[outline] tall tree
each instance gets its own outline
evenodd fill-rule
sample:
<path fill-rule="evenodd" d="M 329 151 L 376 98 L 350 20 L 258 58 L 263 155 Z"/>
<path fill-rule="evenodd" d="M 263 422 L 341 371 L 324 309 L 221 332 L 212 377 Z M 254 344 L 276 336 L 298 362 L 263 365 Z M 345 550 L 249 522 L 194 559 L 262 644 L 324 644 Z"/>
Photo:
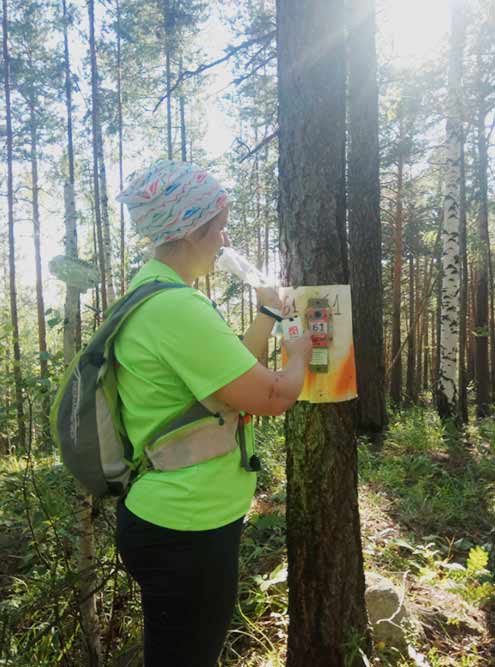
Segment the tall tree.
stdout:
<path fill-rule="evenodd" d="M 77 216 L 75 192 L 75 176 L 73 131 L 72 78 L 69 45 L 69 37 L 68 33 L 70 20 L 66 0 L 62 0 L 62 11 L 64 54 L 65 102 L 67 118 L 67 154 L 68 170 L 64 186 L 64 216 L 65 234 L 64 241 L 66 257 L 77 259 L 78 255 L 77 224 Z M 67 285 L 65 298 L 64 313 L 64 363 L 68 365 L 81 345 L 80 300 L 80 294 L 78 289 Z"/>
<path fill-rule="evenodd" d="M 393 274 L 392 328 L 391 361 L 392 365 L 391 374 L 390 397 L 395 406 L 400 405 L 402 397 L 402 371 L 401 348 L 401 291 L 403 252 L 403 218 L 404 174 L 405 153 L 404 148 L 405 139 L 402 103 L 399 101 L 398 110 L 399 133 L 398 140 L 397 173 L 396 206 L 394 219 L 393 234 L 394 247 Z"/>
<path fill-rule="evenodd" d="M 477 276 L 476 290 L 475 325 L 476 329 L 475 348 L 476 411 L 478 417 L 484 417 L 489 414 L 490 392 L 488 345 L 489 322 L 488 320 L 489 252 L 488 205 L 488 160 L 486 130 L 486 120 L 488 112 L 487 95 L 488 87 L 486 78 L 490 75 L 485 72 L 483 67 L 484 35 L 481 28 L 477 46 L 477 105 L 476 124 L 477 146 L 478 151 L 477 172 L 479 188 L 478 197 L 476 271 Z"/>
<path fill-rule="evenodd" d="M 351 658 L 346 647 L 353 641 L 365 640 L 367 622 L 364 601 L 364 579 L 357 494 L 357 451 L 353 424 L 354 410 L 350 403 L 319 405 L 299 402 L 289 412 L 286 419 L 287 463 L 287 537 L 289 568 L 289 610 L 288 667 L 334 667 L 361 662 Z M 343 0 L 313 0 L 303 3 L 296 0 L 279 0 L 277 4 L 278 18 L 279 126 L 280 156 L 279 167 L 282 273 L 285 284 L 314 285 L 344 282 L 344 264 L 339 240 L 338 219 L 344 168 L 342 147 L 345 140 L 345 52 Z"/>
<path fill-rule="evenodd" d="M 17 300 L 16 281 L 14 210 L 13 167 L 13 140 L 10 75 L 9 28 L 7 0 L 2 0 L 2 32 L 5 106 L 6 120 L 7 170 L 8 236 L 9 252 L 9 283 L 13 352 L 13 359 L 16 405 L 18 433 L 17 443 L 22 448 L 26 442 L 26 431 L 23 402 L 23 382 L 21 368 L 21 355 L 19 341 L 19 326 Z"/>
<path fill-rule="evenodd" d="M 446 135 L 446 171 L 444 209 L 442 233 L 443 250 L 442 255 L 441 322 L 437 392 L 436 406 L 441 418 L 457 418 L 458 408 L 458 359 L 459 325 L 460 269 L 460 251 L 459 244 L 460 222 L 459 216 L 460 208 L 461 156 L 462 127 L 461 108 L 463 41 L 463 28 L 464 20 L 460 0 L 451 0 L 451 26 L 448 83 L 448 101 Z"/>
<path fill-rule="evenodd" d="M 381 432 L 386 421 L 384 385 L 383 316 L 381 262 L 381 242 L 378 135 L 378 93 L 376 75 L 375 18 L 375 0 L 349 0 L 348 52 L 349 56 L 349 127 L 350 137 L 349 160 L 349 227 L 350 267 L 353 302 L 353 325 L 356 354 L 358 389 L 358 409 L 359 427 L 366 432 Z"/>
<path fill-rule="evenodd" d="M 101 280 L 101 299 L 103 312 L 107 308 L 109 301 L 107 271 L 107 266 L 101 208 L 99 167 L 100 169 L 99 157 L 101 153 L 99 141 L 101 134 L 99 128 L 100 123 L 99 108 L 99 92 L 98 75 L 96 54 L 95 31 L 94 0 L 88 0 L 89 37 L 91 69 L 91 91 L 92 141 L 93 167 L 93 177 L 95 222 L 97 234 L 98 256 Z"/>

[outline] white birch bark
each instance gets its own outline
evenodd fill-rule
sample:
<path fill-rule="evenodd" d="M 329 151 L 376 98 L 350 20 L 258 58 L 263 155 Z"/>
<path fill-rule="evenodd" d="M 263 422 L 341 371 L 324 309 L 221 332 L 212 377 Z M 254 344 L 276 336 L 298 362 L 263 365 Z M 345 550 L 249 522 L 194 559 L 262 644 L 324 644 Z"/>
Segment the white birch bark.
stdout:
<path fill-rule="evenodd" d="M 440 350 L 437 396 L 437 407 L 441 418 L 454 417 L 457 413 L 458 389 L 458 353 L 459 331 L 460 279 L 460 249 L 459 245 L 460 219 L 461 144 L 462 138 L 461 101 L 463 38 L 463 19 L 459 0 L 451 0 L 451 28 L 449 58 L 448 89 L 448 114 L 446 128 L 446 173 L 442 238 L 443 245 L 442 260 L 441 315 Z"/>

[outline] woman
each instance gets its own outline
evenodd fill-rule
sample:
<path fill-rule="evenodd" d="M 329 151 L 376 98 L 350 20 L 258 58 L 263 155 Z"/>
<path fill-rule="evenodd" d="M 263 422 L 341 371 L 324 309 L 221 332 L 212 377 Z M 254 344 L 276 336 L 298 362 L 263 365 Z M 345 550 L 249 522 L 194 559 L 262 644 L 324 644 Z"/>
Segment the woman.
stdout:
<path fill-rule="evenodd" d="M 117 546 L 126 566 L 141 588 L 144 623 L 144 654 L 146 667 L 215 667 L 233 611 L 237 590 L 239 540 L 243 520 L 255 490 L 253 446 L 240 412 L 258 415 L 280 415 L 297 400 L 311 353 L 310 336 L 286 344 L 288 362 L 284 371 L 272 372 L 258 362 L 274 324 L 272 317 L 259 312 L 241 343 L 206 297 L 191 287 L 198 276 L 208 273 L 220 247 L 227 244 L 228 203 L 226 193 L 216 180 L 194 164 L 162 160 L 132 178 L 129 187 L 117 198 L 126 204 L 137 232 L 153 241 L 155 253 L 132 280 L 131 290 L 152 279 L 170 284 L 142 305 L 127 321 L 118 336 L 115 347 L 118 386 L 124 424 L 133 446 L 135 462 L 146 460 L 153 465 L 140 473 L 117 510 Z M 277 293 L 272 289 L 257 290 L 258 306 L 280 307 Z"/>

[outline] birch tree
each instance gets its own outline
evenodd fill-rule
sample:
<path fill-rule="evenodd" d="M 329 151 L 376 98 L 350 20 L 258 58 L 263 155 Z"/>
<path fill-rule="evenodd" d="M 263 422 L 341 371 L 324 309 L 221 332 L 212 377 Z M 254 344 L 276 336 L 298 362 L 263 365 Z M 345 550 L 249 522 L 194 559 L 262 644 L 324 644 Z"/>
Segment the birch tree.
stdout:
<path fill-rule="evenodd" d="M 463 18 L 460 0 L 451 0 L 451 26 L 448 81 L 448 102 L 446 134 L 446 170 L 442 238 L 443 245 L 442 256 L 441 316 L 437 395 L 437 410 L 442 418 L 455 418 L 458 411 L 458 360 L 460 285 L 460 248 L 459 244 L 460 224 L 459 212 L 460 208 L 461 154 L 462 126 L 461 111 L 462 60 L 463 56 Z"/>

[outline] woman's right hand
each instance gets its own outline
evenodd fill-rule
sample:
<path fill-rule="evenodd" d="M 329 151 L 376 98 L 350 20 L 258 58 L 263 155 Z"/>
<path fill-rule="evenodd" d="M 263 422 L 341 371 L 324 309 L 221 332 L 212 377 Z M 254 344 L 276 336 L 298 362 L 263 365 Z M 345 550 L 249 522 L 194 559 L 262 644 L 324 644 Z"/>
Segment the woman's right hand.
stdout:
<path fill-rule="evenodd" d="M 306 368 L 309 364 L 312 357 L 312 346 L 310 332 L 306 330 L 303 335 L 297 338 L 284 340 L 283 342 L 287 355 L 288 361 L 292 358 L 302 358 Z"/>

